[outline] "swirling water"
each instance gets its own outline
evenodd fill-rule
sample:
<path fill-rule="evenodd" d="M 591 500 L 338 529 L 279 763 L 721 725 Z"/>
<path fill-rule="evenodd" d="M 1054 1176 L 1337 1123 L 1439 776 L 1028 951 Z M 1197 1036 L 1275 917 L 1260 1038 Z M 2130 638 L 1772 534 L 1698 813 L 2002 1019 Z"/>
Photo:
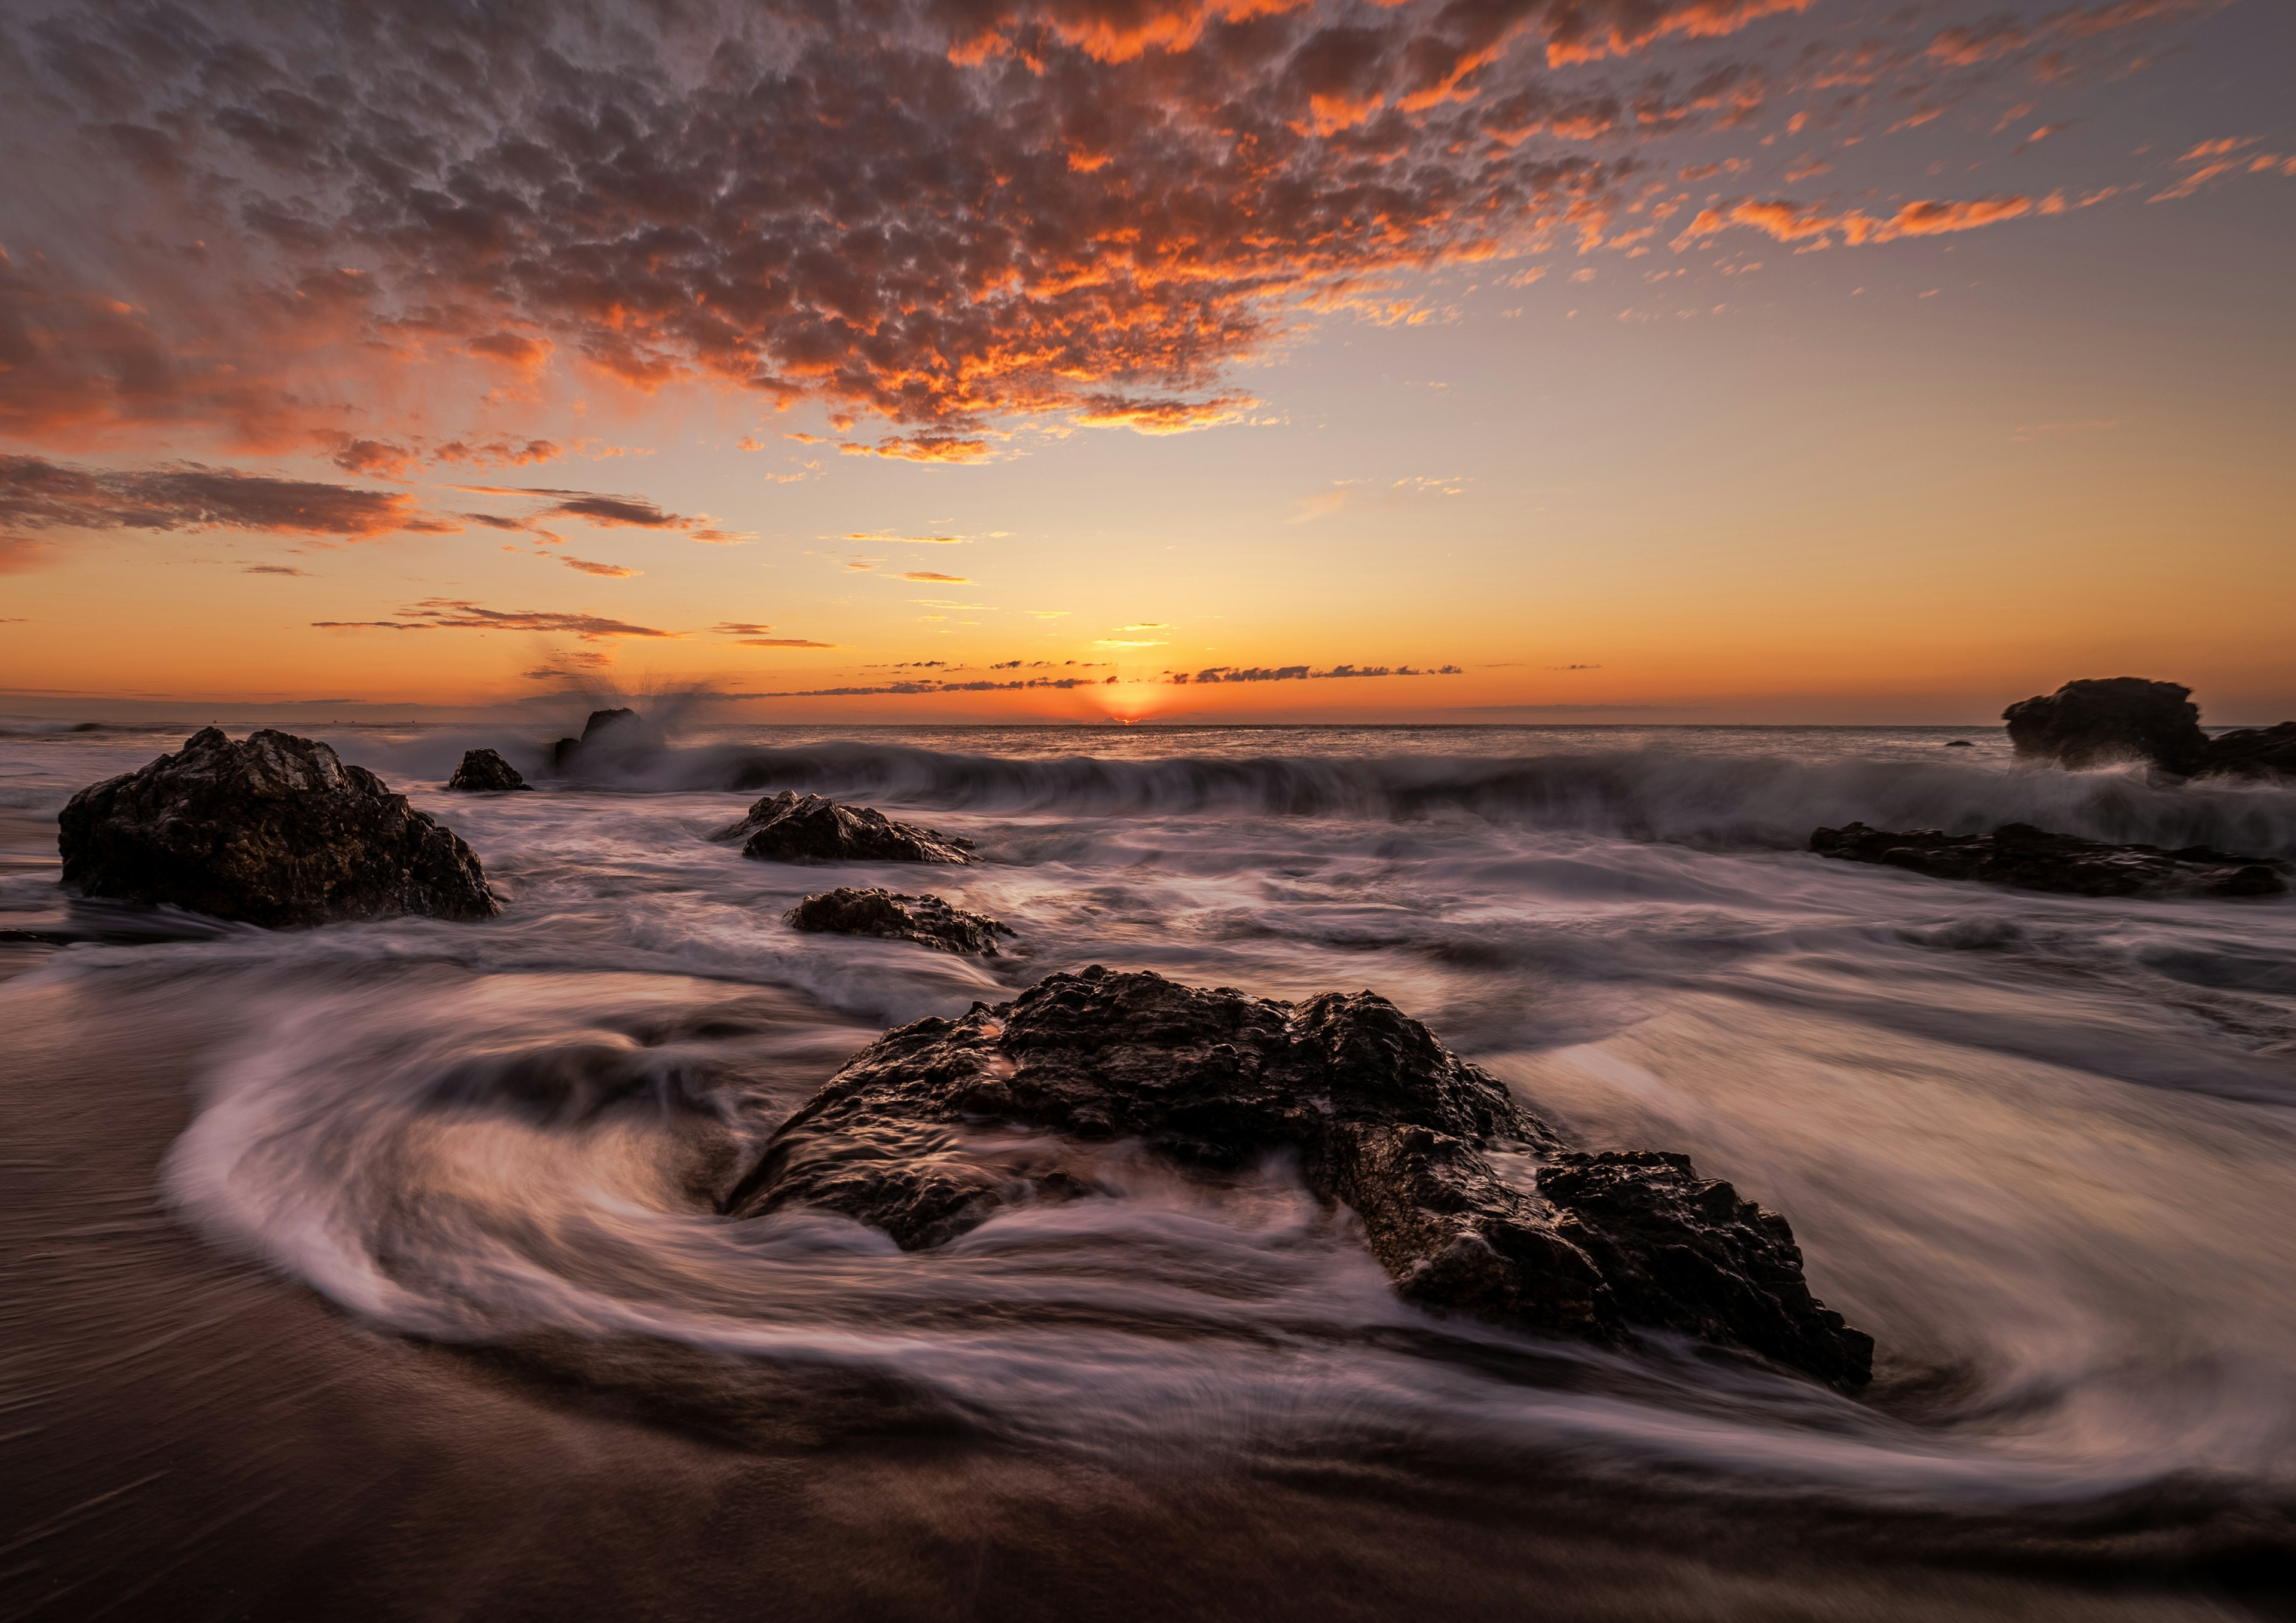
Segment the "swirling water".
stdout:
<path fill-rule="evenodd" d="M 25 956 L 0 1005 L 66 981 L 97 983 L 122 1021 L 221 1020 L 192 1119 L 160 1171 L 177 1220 L 385 1331 L 459 1345 L 699 1348 L 741 1370 L 849 1372 L 923 1422 L 1092 1458 L 1334 1457 L 1409 1446 L 1479 1462 L 1567 1458 L 1589 1471 L 1904 1512 L 2040 1513 L 2131 1495 L 2197 1493 L 2284 1529 L 2296 1475 L 2296 902 L 2054 898 L 1822 860 L 1800 849 L 1813 826 L 1851 821 L 1974 832 L 2012 819 L 2103 838 L 2296 856 L 2296 789 L 2021 767 L 1991 734 L 1959 750 L 1941 729 L 1195 729 L 696 733 L 526 795 L 447 796 L 439 785 L 464 746 L 489 743 L 538 770 L 532 745 L 479 731 L 330 728 L 321 734 L 465 835 L 510 906 L 483 926 L 414 920 L 286 935 L 182 922 L 174 933 L 60 898 L 41 845 L 70 791 L 180 742 L 135 730 L 0 738 L 0 925 L 102 938 Z M 765 1132 L 884 1025 L 1000 998 L 1046 971 L 1098 962 L 1280 996 L 1373 988 L 1508 1082 L 1531 1109 L 1589 1143 L 1677 1148 L 1792 1219 L 1818 1292 L 1881 1343 L 1876 1387 L 1861 1400 L 1678 1352 L 1601 1354 L 1421 1314 L 1395 1299 L 1341 1212 L 1321 1209 L 1280 1160 L 1224 1181 L 1182 1176 L 1119 1145 L 1095 1152 L 1106 1198 L 1005 1214 L 944 1250 L 909 1256 L 849 1221 L 801 1213 L 728 1222 L 713 1203 Z M 753 864 L 706 837 L 758 794 L 787 786 L 866 801 L 978 840 L 983 861 L 966 870 Z M 781 913 L 834 882 L 926 888 L 1013 925 L 1020 951 L 990 962 L 787 930 Z"/>

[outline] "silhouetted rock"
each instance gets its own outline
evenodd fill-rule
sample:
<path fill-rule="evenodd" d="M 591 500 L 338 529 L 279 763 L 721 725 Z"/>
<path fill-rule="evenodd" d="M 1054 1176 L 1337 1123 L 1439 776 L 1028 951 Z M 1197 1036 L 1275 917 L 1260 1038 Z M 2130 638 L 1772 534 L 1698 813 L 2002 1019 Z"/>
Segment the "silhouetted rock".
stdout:
<path fill-rule="evenodd" d="M 663 749 L 666 740 L 661 729 L 633 709 L 619 708 L 591 712 L 579 739 L 560 738 L 553 747 L 553 766 L 564 771 L 577 766 L 582 757 L 648 753 Z"/>
<path fill-rule="evenodd" d="M 1971 741 L 1964 740 L 1954 740 L 1948 742 L 1944 747 L 1952 748 L 1974 748 Z"/>
<path fill-rule="evenodd" d="M 530 788 L 517 771 L 497 752 L 489 748 L 467 750 L 457 767 L 444 786 L 447 791 L 473 792 L 526 791 Z"/>
<path fill-rule="evenodd" d="M 454 920 L 484 919 L 499 912 L 476 857 L 464 842 L 359 766 L 345 766 L 326 744 L 264 729 L 238 743 L 213 726 L 193 735 L 181 751 L 78 792 L 59 816 L 63 881 L 88 896 L 175 906 L 217 917 L 279 928 L 420 914 Z"/>
<path fill-rule="evenodd" d="M 841 888 L 807 898 L 783 916 L 787 923 L 799 930 L 862 935 L 914 941 L 942 951 L 998 956 L 997 936 L 1013 937 L 1013 930 L 993 918 L 953 906 L 939 896 L 895 893 L 880 888 Z"/>
<path fill-rule="evenodd" d="M 2016 754 L 2076 769 L 2138 759 L 2181 775 L 2190 775 L 2201 763 L 2209 741 L 2199 725 L 2199 709 L 2189 701 L 2190 690 L 2181 684 L 2130 677 L 2070 681 L 2051 695 L 2036 697 L 2011 705 L 2003 714 Z"/>
<path fill-rule="evenodd" d="M 2284 722 L 2273 727 L 2242 729 L 2226 733 L 2210 741 L 2194 775 L 2219 775 L 2251 778 L 2296 777 L 2296 722 Z"/>
<path fill-rule="evenodd" d="M 723 840 L 743 840 L 743 857 L 763 860 L 881 861 L 950 864 L 969 864 L 973 842 L 919 825 L 895 822 L 873 808 L 846 806 L 812 793 L 801 796 L 786 791 L 755 802 L 744 818 L 712 837 Z"/>
<path fill-rule="evenodd" d="M 2046 832 L 2029 824 L 2007 824 L 1985 835 L 1952 836 L 1935 831 L 1887 832 L 1854 823 L 1840 829 L 1818 829 L 1811 837 L 1810 848 L 1822 856 L 1895 866 L 1937 878 L 1987 881 L 2037 890 L 2095 897 L 2154 895 L 2181 890 L 2230 897 L 2267 897 L 2285 894 L 2284 865 L 2272 860 L 2231 855 L 2201 846 L 2169 850 L 2147 844 L 2114 844 Z"/>
<path fill-rule="evenodd" d="M 1310 1189 L 1357 1213 L 1373 1251 L 1406 1299 L 1545 1332 L 1618 1345 L 1642 1328 L 1691 1335 L 1846 1386 L 1868 1379 L 1873 1342 L 1810 1296 L 1788 1225 L 1669 1154 L 1572 1154 L 1497 1083 L 1374 994 L 1327 994 L 1294 1004 L 1180 986 L 1151 973 L 1113 973 L 1099 968 L 1049 977 L 1009 1003 L 898 1028 L 860 1053 L 776 1132 L 726 1205 L 738 1217 L 809 1206 L 846 1213 L 913 1250 L 946 1242 L 1009 1206 L 1090 1194 L 1089 1167 L 1052 1136 L 963 1154 L 966 1127 L 1025 1124 L 1078 1140 L 1141 1139 L 1153 1153 L 1206 1172 L 1233 1169 L 1277 1149 L 1294 1151 Z M 1536 1184 L 1510 1183 L 1488 1152 L 1531 1157 Z"/>

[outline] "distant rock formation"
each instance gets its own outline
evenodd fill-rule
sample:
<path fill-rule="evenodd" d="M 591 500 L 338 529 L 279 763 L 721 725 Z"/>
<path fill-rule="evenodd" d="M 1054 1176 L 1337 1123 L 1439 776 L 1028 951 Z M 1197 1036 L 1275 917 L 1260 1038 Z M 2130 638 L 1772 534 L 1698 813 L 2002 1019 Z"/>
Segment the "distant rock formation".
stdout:
<path fill-rule="evenodd" d="M 740 1217 L 808 1206 L 848 1214 L 913 1250 L 945 1243 L 1010 1206 L 1091 1196 L 1090 1165 L 1054 1135 L 964 1154 L 963 1131 L 980 1124 L 1031 1125 L 1071 1140 L 1137 1139 L 1171 1162 L 1215 1173 L 1288 1148 L 1316 1195 L 1350 1207 L 1398 1291 L 1412 1302 L 1614 1346 L 1647 1329 L 1693 1337 L 1849 1388 L 1869 1379 L 1873 1341 L 1810 1295 L 1788 1224 L 1671 1154 L 1571 1152 L 1495 1081 L 1374 994 L 1326 994 L 1294 1005 L 1096 967 L 1046 978 L 1010 1003 L 898 1028 L 857 1055 L 778 1130 L 726 1205 Z M 1500 1172 L 1489 1151 L 1524 1153 L 1538 1168 L 1517 1184 Z"/>
<path fill-rule="evenodd" d="M 972 842 L 925 827 L 892 821 L 873 808 L 847 806 L 814 794 L 800 796 L 786 791 L 755 802 L 744 818 L 712 837 L 720 840 L 743 840 L 742 855 L 752 859 L 783 861 L 879 861 L 964 865 L 972 861 Z"/>
<path fill-rule="evenodd" d="M 1957 740 L 1948 741 L 1944 747 L 1950 748 L 1973 748 L 1974 744 L 1971 741 L 1956 739 Z"/>
<path fill-rule="evenodd" d="M 258 731 L 240 743 L 211 726 L 190 737 L 181 751 L 78 792 L 59 816 L 63 881 L 86 896 L 173 906 L 226 919 L 283 929 L 416 914 L 462 921 L 488 918 L 500 910 L 468 845 L 362 767 L 343 765 L 330 746 L 273 730 Z"/>
<path fill-rule="evenodd" d="M 912 941 L 938 950 L 988 956 L 999 956 L 996 937 L 1012 937 L 1015 932 L 996 919 L 954 906 L 938 896 L 898 894 L 881 888 L 840 888 L 807 898 L 783 917 L 789 925 L 802 931 L 853 934 Z"/>
<path fill-rule="evenodd" d="M 2200 709 L 2190 701 L 2190 689 L 2180 684 L 2126 676 L 2068 682 L 2054 693 L 2012 703 L 2003 714 L 2016 754 L 2079 769 L 2132 760 L 2143 761 L 2185 776 L 2199 768 L 2210 742 L 2199 724 Z"/>
<path fill-rule="evenodd" d="M 1887 832 L 1854 823 L 1839 829 L 1819 829 L 1811 835 L 1810 849 L 1824 857 L 1890 865 L 1942 879 L 1986 881 L 2035 890 L 2094 897 L 2154 896 L 2181 890 L 2224 897 L 2260 898 L 2286 894 L 2285 864 L 2195 847 L 2170 850 L 2143 844 L 2120 845 L 2051 833 L 2024 824 L 2005 824 L 1987 835 L 1952 836 L 1935 831 Z"/>
<path fill-rule="evenodd" d="M 2210 741 L 2195 775 L 2254 778 L 2296 777 L 2296 722 L 2285 722 L 2271 727 L 2232 730 Z"/>
<path fill-rule="evenodd" d="M 463 792 L 494 792 L 531 790 L 520 774 L 497 752 L 488 748 L 466 750 L 458 766 L 444 785 L 447 791 Z"/>
<path fill-rule="evenodd" d="M 660 729 L 633 709 L 619 708 L 591 712 L 579 739 L 560 738 L 552 748 L 553 766 L 562 772 L 575 767 L 584 755 L 645 753 L 661 749 L 667 742 Z"/>

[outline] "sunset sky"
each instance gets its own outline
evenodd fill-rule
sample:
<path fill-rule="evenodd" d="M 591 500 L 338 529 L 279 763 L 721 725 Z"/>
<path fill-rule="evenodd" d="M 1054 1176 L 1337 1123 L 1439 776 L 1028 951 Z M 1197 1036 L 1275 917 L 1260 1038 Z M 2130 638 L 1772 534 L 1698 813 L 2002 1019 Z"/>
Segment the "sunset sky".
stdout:
<path fill-rule="evenodd" d="M 918 0 L 914 4 L 11 4 L 0 27 L 0 712 L 59 714 L 211 704 L 497 708 L 695 688 L 728 697 L 727 717 L 816 723 L 1004 719 L 1977 721 L 2069 677 L 2132 674 L 2190 683 L 2211 723 L 2295 717 L 2296 10 L 2281 0 L 1434 0 L 1335 5 L 1275 0 Z"/>

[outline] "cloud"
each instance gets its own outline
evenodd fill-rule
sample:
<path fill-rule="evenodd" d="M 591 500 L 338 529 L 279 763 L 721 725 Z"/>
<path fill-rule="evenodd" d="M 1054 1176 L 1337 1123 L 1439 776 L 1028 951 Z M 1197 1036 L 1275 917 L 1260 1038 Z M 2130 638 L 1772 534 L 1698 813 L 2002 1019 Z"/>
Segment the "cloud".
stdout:
<path fill-rule="evenodd" d="M 309 572 L 296 567 L 273 564 L 257 564 L 244 567 L 241 572 L 250 574 L 305 578 L 308 577 Z"/>
<path fill-rule="evenodd" d="M 590 614 L 534 611 L 497 611 L 462 600 L 430 598 L 398 611 L 397 618 L 381 620 L 311 622 L 318 629 L 384 628 L 403 631 L 445 629 L 499 630 L 570 634 L 585 641 L 608 641 L 624 638 L 673 639 L 681 634 Z"/>
<path fill-rule="evenodd" d="M 0 532 L 27 558 L 34 555 L 27 545 L 40 531 L 167 531 L 226 529 L 358 540 L 406 532 L 455 533 L 461 524 L 424 513 L 407 494 L 258 475 L 184 462 L 142 471 L 83 468 L 32 456 L 0 454 Z"/>
<path fill-rule="evenodd" d="M 1834 232 L 1849 245 L 1886 243 L 1904 237 L 1934 235 L 1975 229 L 2035 213 L 2038 205 L 2030 197 L 2016 194 L 1967 201 L 1922 200 L 1903 204 L 1895 214 L 1880 219 L 1856 209 L 1833 213 L 1821 205 L 1806 205 L 1786 200 L 1760 201 L 1743 199 L 1702 209 L 1671 244 L 1677 253 L 1734 226 L 1752 227 L 1781 242 L 1830 242 Z"/>
<path fill-rule="evenodd" d="M 917 536 L 900 534 L 891 531 L 849 532 L 840 538 L 849 542 L 870 543 L 898 543 L 918 545 L 958 545 L 969 542 L 972 537 L 961 535 L 942 535 Z"/>
<path fill-rule="evenodd" d="M 836 647 L 834 643 L 799 638 L 746 637 L 739 640 L 739 645 L 758 647 L 827 649 Z"/>
<path fill-rule="evenodd" d="M 970 578 L 933 571 L 916 570 L 904 572 L 898 578 L 905 581 L 919 583 L 962 584 L 974 584 Z"/>
<path fill-rule="evenodd" d="M 15 120 L 0 203 L 11 236 L 0 262 L 0 434 L 51 447 L 163 426 L 240 448 L 325 450 L 348 472 L 398 478 L 431 463 L 512 465 L 563 455 L 560 442 L 509 424 L 549 405 L 694 384 L 774 406 L 817 402 L 840 437 L 869 414 L 889 428 L 840 445 L 845 454 L 935 464 L 1003 455 L 1014 420 L 1173 434 L 1234 420 L 1251 406 L 1231 375 L 1307 321 L 1430 319 L 1399 281 L 1431 270 L 1635 235 L 1643 184 L 1676 167 L 1644 150 L 1665 140 L 1745 143 L 1765 108 L 1838 70 L 1878 119 L 1950 73 L 2204 14 L 2220 0 L 2120 0 L 1939 30 L 1923 6 L 1849 16 L 1807 0 L 916 0 L 897 4 L 438 5 L 417 0 L 301 8 L 180 0 L 164 8 L 50 5 L 0 12 L 0 90 Z M 739 538 L 633 499 L 569 495 L 589 521 Z M 470 400 L 474 425 L 446 440 L 414 434 L 413 401 Z M 1745 162 L 1700 149 L 1685 176 Z"/>
<path fill-rule="evenodd" d="M 1116 676 L 1103 678 L 1085 677 L 1033 678 L 999 681 L 983 679 L 959 683 L 927 680 L 905 681 L 876 685 L 858 685 L 759 693 L 749 697 L 770 698 L 912 695 L 1033 690 L 1067 690 L 1114 684 Z"/>
<path fill-rule="evenodd" d="M 633 578 L 644 572 L 639 570 L 618 565 L 585 560 L 570 556 L 560 556 L 559 561 L 569 568 L 594 576 L 619 578 Z"/>
<path fill-rule="evenodd" d="M 1408 666 L 1387 667 L 1338 666 L 1319 671 L 1304 665 L 1276 668 L 1218 667 L 1191 673 L 1170 673 L 1167 680 L 1173 684 L 1209 684 L 1398 676 L 1444 676 L 1464 674 L 1459 667 L 1448 665 L 1432 668 L 1415 668 Z"/>

